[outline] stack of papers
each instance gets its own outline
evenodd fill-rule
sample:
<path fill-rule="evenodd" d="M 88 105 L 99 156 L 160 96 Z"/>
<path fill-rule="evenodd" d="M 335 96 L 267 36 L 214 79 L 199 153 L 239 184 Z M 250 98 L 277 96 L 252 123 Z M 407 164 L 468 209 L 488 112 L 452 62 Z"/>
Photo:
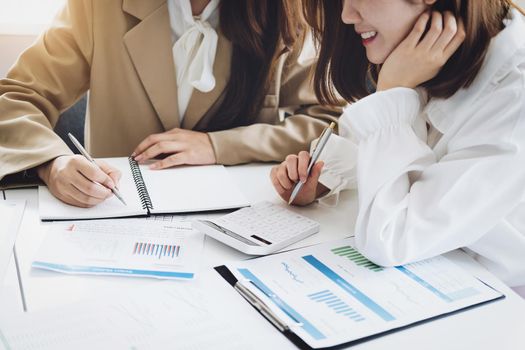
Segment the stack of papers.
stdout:
<path fill-rule="evenodd" d="M 147 288 L 142 292 L 132 292 L 115 300 L 111 297 L 105 301 L 89 301 L 55 309 L 31 314 L 14 315 L 10 317 L 0 316 L 0 348 L 13 349 L 21 350 L 38 349 L 151 349 L 154 343 L 160 344 L 159 348 L 194 349 L 196 344 L 204 348 L 216 348 L 213 344 L 224 344 L 227 349 L 248 349 L 250 343 L 230 325 L 221 321 L 209 312 L 211 305 L 201 290 L 184 284 L 177 287 L 172 283 L 152 289 Z"/>

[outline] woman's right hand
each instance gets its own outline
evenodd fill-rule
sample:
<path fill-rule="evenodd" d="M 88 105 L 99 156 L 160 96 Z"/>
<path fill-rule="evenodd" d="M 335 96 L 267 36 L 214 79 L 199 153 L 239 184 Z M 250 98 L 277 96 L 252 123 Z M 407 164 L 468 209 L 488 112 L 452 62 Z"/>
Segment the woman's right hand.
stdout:
<path fill-rule="evenodd" d="M 282 163 L 272 168 L 270 176 L 274 187 L 283 200 L 288 201 L 295 185 L 299 181 L 303 182 L 303 186 L 298 194 L 295 198 L 292 204 L 303 206 L 312 203 L 318 197 L 328 192 L 326 187 L 318 182 L 321 171 L 324 164 L 322 161 L 316 163 L 312 168 L 310 175 L 307 174 L 307 170 L 310 159 L 310 153 L 303 151 L 296 155 L 288 155 Z"/>
<path fill-rule="evenodd" d="M 378 79 L 377 90 L 381 91 L 396 87 L 414 88 L 434 78 L 451 57 L 462 44 L 466 36 L 464 24 L 460 18 L 455 18 L 451 12 L 440 13 L 435 11 L 430 14 L 424 12 L 417 21 L 409 34 L 388 57 L 381 68 Z M 430 29 L 425 33 L 428 21 L 430 21 Z"/>
<path fill-rule="evenodd" d="M 94 206 L 102 202 L 106 199 L 112 196 L 111 188 L 115 187 L 119 180 L 121 175 L 118 170 L 101 161 L 96 161 L 100 169 L 84 157 L 79 155 L 71 156 L 60 156 L 49 162 L 42 165 L 37 168 L 38 175 L 46 184 L 51 193 L 60 200 L 68 204 L 86 208 Z"/>

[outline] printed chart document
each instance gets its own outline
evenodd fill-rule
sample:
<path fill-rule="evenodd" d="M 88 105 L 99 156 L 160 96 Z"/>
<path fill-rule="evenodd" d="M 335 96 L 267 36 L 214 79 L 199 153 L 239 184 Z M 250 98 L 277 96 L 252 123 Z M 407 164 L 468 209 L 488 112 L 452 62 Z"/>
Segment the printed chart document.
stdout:
<path fill-rule="evenodd" d="M 152 218 L 142 218 L 140 219 L 96 220 L 60 223 L 52 225 L 32 264 L 33 268 L 38 268 L 73 274 L 92 274 L 115 275 L 176 279 L 192 279 L 198 268 L 198 262 L 203 247 L 204 235 L 192 229 L 191 221 L 159 221 Z"/>
<path fill-rule="evenodd" d="M 115 196 L 91 208 L 80 208 L 63 203 L 52 195 L 46 186 L 39 186 L 39 212 L 41 220 L 61 220 L 94 219 L 139 216 L 146 216 L 150 214 L 156 214 L 198 212 L 232 209 L 248 206 L 249 202 L 240 191 L 224 166 L 220 165 L 194 166 L 183 166 L 160 170 L 150 170 L 148 165 L 140 165 L 131 158 L 119 157 L 121 158 L 106 158 L 102 160 L 120 170 L 122 174 L 118 187 L 127 205 L 122 204 Z"/>
<path fill-rule="evenodd" d="M 0 200 L 0 281 L 3 281 L 13 252 L 13 248 L 17 237 L 19 227 L 25 207 L 25 201 L 8 201 Z"/>
<path fill-rule="evenodd" d="M 304 343 L 313 348 L 324 348 L 348 343 L 420 322 L 503 297 L 504 296 L 442 256 L 416 263 L 392 268 L 383 268 L 369 261 L 354 248 L 352 238 L 261 258 L 237 262 L 216 268 L 238 291 L 297 345 L 304 347 Z"/>
<path fill-rule="evenodd" d="M 30 313 L 22 313 L 18 315 L 0 313 L 0 349 L 21 350 L 56 350 L 129 349 L 221 350 L 241 350 L 252 349 L 254 344 L 262 345 L 265 349 L 280 349 L 287 345 L 288 340 L 276 333 L 273 328 L 256 314 L 249 315 L 252 307 L 242 302 L 242 298 L 231 288 L 213 270 L 207 270 L 198 281 L 204 283 L 176 283 L 172 281 L 165 281 L 143 288 L 138 288 L 113 296 L 108 296 L 103 300 L 90 300 L 57 308 Z M 268 334 L 276 335 L 269 338 Z"/>

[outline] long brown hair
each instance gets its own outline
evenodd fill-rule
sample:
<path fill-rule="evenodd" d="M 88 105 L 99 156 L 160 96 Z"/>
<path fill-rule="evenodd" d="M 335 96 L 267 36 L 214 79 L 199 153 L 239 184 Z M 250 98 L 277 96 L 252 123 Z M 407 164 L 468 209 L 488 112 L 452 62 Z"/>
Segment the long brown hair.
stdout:
<path fill-rule="evenodd" d="M 302 45 L 306 25 L 301 9 L 301 3 L 295 0 L 220 0 L 220 28 L 225 37 L 232 42 L 232 53 L 230 78 L 221 104 L 213 118 L 213 123 L 208 127 L 207 131 L 221 130 L 250 124 L 255 118 L 262 105 L 263 99 L 275 64 L 280 55 L 292 50 L 298 45 Z"/>
<path fill-rule="evenodd" d="M 353 26 L 344 24 L 341 19 L 343 0 L 305 0 L 303 10 L 307 21 L 313 29 L 314 36 L 320 46 L 320 51 L 314 79 L 316 95 L 323 104 L 338 104 L 341 96 L 347 101 L 353 102 L 370 94 L 370 82 L 377 81 L 379 69 L 369 64 L 361 39 L 354 30 Z M 460 89 L 469 86 L 477 76 L 487 52 L 491 39 L 503 29 L 503 20 L 507 15 L 510 7 L 515 6 L 511 0 L 439 0 L 432 6 L 435 11 L 450 11 L 458 18 L 462 18 L 465 24 L 466 37 L 462 45 L 448 61 L 437 76 L 423 84 L 430 96 L 446 98 L 451 96 Z"/>

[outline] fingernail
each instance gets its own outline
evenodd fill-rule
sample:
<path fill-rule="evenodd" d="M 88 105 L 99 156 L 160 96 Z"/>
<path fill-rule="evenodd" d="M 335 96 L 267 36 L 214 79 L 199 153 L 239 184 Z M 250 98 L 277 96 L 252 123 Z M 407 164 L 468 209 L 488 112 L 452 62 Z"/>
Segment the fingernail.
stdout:
<path fill-rule="evenodd" d="M 133 152 L 131 155 L 131 157 L 135 157 L 136 156 L 136 152 Z"/>
<path fill-rule="evenodd" d="M 307 179 L 305 178 L 301 178 L 301 181 L 303 184 L 306 183 Z"/>
<path fill-rule="evenodd" d="M 133 159 L 136 159 L 134 160 L 138 162 L 139 161 L 143 158 L 142 157 L 140 154 L 139 156 L 137 156 Z"/>
<path fill-rule="evenodd" d="M 148 168 L 153 169 L 157 169 L 159 167 L 156 163 L 149 166 L 151 167 Z"/>

